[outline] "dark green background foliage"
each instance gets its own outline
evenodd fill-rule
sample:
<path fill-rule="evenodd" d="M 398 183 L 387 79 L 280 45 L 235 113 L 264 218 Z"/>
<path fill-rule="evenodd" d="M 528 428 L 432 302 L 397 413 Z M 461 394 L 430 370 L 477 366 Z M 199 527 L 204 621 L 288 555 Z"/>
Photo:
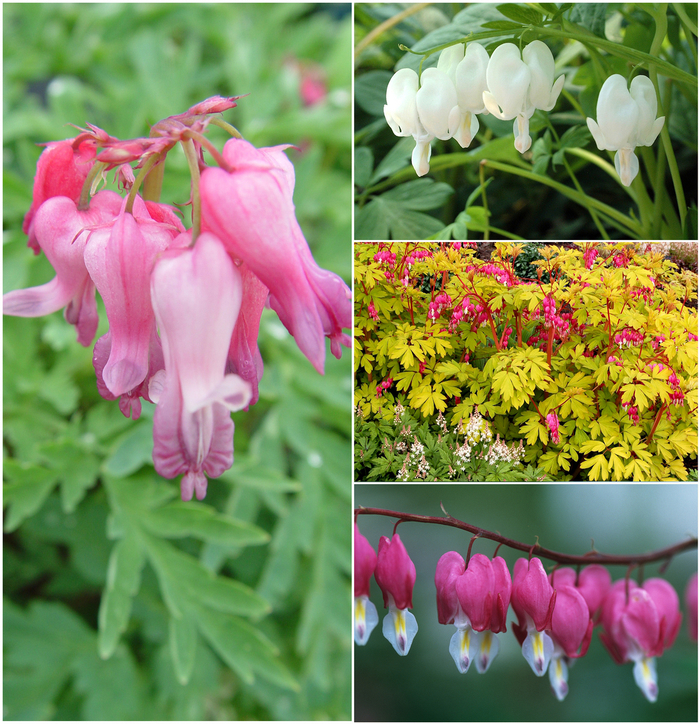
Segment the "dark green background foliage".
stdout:
<path fill-rule="evenodd" d="M 633 70 L 647 76 L 650 70 L 635 53 L 650 53 L 656 23 L 639 3 L 532 4 L 518 3 L 438 3 L 393 23 L 366 46 L 363 41 L 377 27 L 412 6 L 408 3 L 358 3 L 355 7 L 355 45 L 363 47 L 355 63 L 355 239 L 481 239 L 490 224 L 490 239 L 602 239 L 590 211 L 590 199 L 598 200 L 627 216 L 631 209 L 639 220 L 639 209 L 620 182 L 579 154 L 579 148 L 612 162 L 613 153 L 599 152 L 586 125 L 586 117 L 596 118 L 596 102 L 604 79 L 616 72 L 628 78 Z M 480 133 L 465 150 L 453 140 L 433 141 L 429 175 L 419 179 L 410 164 L 414 138 L 396 138 L 383 116 L 387 85 L 393 73 L 402 68 L 423 69 L 436 65 L 440 52 L 426 56 L 418 54 L 476 34 L 491 34 L 480 40 L 490 54 L 502 42 L 528 43 L 538 38 L 548 45 L 558 63 L 555 75 L 567 74 L 565 89 L 551 112 L 536 111 L 530 121 L 531 149 L 522 156 L 513 146 L 513 121 L 502 121 L 491 115 L 479 115 Z M 653 235 L 640 238 L 697 238 L 697 84 L 668 83 L 659 67 L 659 83 L 671 88 L 670 108 L 666 122 L 682 180 L 689 216 L 683 231 L 678 224 L 668 236 Z M 667 5 L 667 32 L 658 58 L 676 68 L 697 77 L 697 38 L 691 49 L 673 4 Z M 652 162 L 663 140 L 659 137 L 651 149 L 637 149 L 641 167 Z M 635 238 L 625 227 L 604 222 L 610 239 Z M 669 204 L 675 195 L 668 172 L 657 196 Z M 480 163 L 485 160 L 502 165 L 498 168 L 486 167 L 483 179 L 488 211 L 482 197 Z M 618 44 L 621 56 L 596 45 L 597 39 Z M 697 26 L 697 3 L 683 3 L 683 7 Z M 579 195 L 564 164 L 569 163 L 581 187 Z M 570 40 L 572 32 L 592 41 L 584 45 Z M 644 184 L 651 185 L 643 169 Z"/>
<path fill-rule="evenodd" d="M 382 635 L 381 626 L 385 613 L 380 589 L 372 579 L 370 597 L 377 608 L 380 621 L 365 647 L 355 646 L 355 721 L 556 721 L 697 721 L 697 644 L 689 640 L 683 594 L 689 576 L 697 570 L 697 550 L 676 556 L 662 575 L 657 564 L 645 566 L 644 577 L 665 577 L 679 594 L 684 619 L 674 646 L 657 659 L 659 694 L 656 704 L 649 703 L 634 683 L 632 664 L 616 665 L 599 640 L 596 626 L 588 653 L 569 669 L 569 695 L 560 703 L 551 691 L 548 674 L 538 679 L 526 662 L 509 625 L 517 619 L 510 609 L 507 633 L 499 634 L 500 651 L 486 674 L 479 674 L 473 667 L 464 675 L 459 674 L 447 648 L 455 626 L 438 624 L 434 580 L 436 563 L 442 554 L 453 549 L 466 556 L 470 534 L 444 526 L 404 522 L 396 529 L 418 571 L 412 604 L 419 628 L 408 656 L 400 658 Z M 453 517 L 524 543 L 536 543 L 562 553 L 583 554 L 593 546 L 602 553 L 630 555 L 656 550 L 682 541 L 697 531 L 697 485 L 545 485 L 377 485 L 355 484 L 355 505 L 442 517 L 441 505 Z M 361 532 L 376 550 L 380 535 L 391 537 L 395 519 L 371 514 L 356 517 Z M 471 552 L 492 556 L 497 544 L 487 540 L 476 540 Z M 522 553 L 502 546 L 499 551 L 511 570 Z M 626 566 L 609 567 L 613 581 L 625 576 Z M 542 559 L 547 571 L 553 563 Z"/>
<path fill-rule="evenodd" d="M 235 461 L 232 470 L 210 484 L 206 501 L 181 504 L 177 482 L 159 479 L 151 464 L 153 406 L 146 404 L 139 422 L 124 419 L 115 403 L 98 396 L 89 349 L 81 348 L 60 313 L 43 319 L 4 318 L 5 501 L 4 592 L 4 718 L 9 719 L 348 719 L 350 715 L 350 357 L 327 359 L 325 378 L 318 377 L 272 312 L 264 312 L 260 338 L 265 370 L 257 406 L 235 415 Z M 350 20 L 347 6 L 203 4 L 123 4 L 23 5 L 4 5 L 4 291 L 46 282 L 54 275 L 44 255 L 33 257 L 20 227 L 29 206 L 39 143 L 76 135 L 69 124 L 95 123 L 121 139 L 148 134 L 148 125 L 210 96 L 251 94 L 224 116 L 256 145 L 296 144 L 289 154 L 297 170 L 297 216 L 319 264 L 350 279 Z M 168 157 L 162 201 L 183 204 L 190 195 L 186 159 L 178 149 Z M 300 68 L 323 72 L 330 92 L 323 103 L 305 107 L 299 96 Z M 227 136 L 213 127 L 208 136 L 220 148 Z M 106 331 L 104 308 L 98 336 Z"/>

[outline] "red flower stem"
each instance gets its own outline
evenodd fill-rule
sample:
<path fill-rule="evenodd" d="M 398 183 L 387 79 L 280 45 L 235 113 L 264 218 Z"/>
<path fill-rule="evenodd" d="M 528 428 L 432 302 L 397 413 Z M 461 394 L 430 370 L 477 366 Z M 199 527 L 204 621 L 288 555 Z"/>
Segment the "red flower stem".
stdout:
<path fill-rule="evenodd" d="M 359 514 L 378 515 L 397 518 L 402 522 L 416 522 L 443 525 L 462 529 L 478 537 L 488 539 L 522 552 L 534 554 L 561 564 L 574 565 L 586 565 L 594 563 L 605 565 L 623 565 L 634 566 L 666 560 L 681 552 L 697 549 L 698 541 L 696 537 L 691 537 L 687 540 L 659 550 L 634 556 L 621 556 L 605 554 L 593 550 L 583 555 L 573 555 L 561 553 L 544 548 L 538 542 L 533 545 L 512 540 L 501 535 L 463 522 L 447 514 L 443 517 L 418 515 L 377 508 L 367 508 L 360 506 L 354 510 L 355 520 Z"/>

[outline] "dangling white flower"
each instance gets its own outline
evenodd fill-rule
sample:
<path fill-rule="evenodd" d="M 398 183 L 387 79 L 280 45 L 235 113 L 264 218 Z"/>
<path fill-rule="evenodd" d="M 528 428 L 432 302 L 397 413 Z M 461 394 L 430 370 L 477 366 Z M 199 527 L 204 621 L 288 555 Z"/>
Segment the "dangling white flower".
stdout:
<path fill-rule="evenodd" d="M 489 113 L 483 101 L 483 93 L 488 89 L 486 76 L 489 59 L 486 49 L 478 43 L 474 42 L 466 46 L 464 57 L 456 67 L 454 80 L 462 118 L 460 126 L 454 137 L 462 148 L 467 148 L 478 131 L 479 125 L 476 114 Z"/>
<path fill-rule="evenodd" d="M 419 119 L 416 101 L 416 97 L 419 87 L 418 75 L 413 69 L 405 68 L 396 72 L 392 77 L 387 87 L 387 103 L 384 107 L 385 118 L 396 136 L 413 136 L 416 142 L 412 157 L 412 164 L 418 176 L 422 176 L 428 173 L 431 150 L 430 143 L 435 137 L 428 132 Z"/>
<path fill-rule="evenodd" d="M 518 47 L 512 43 L 504 43 L 494 50 L 488 65 L 486 74 L 488 90 L 483 92 L 483 101 L 486 108 L 502 121 L 514 119 L 515 148 L 522 153 L 528 150 L 531 144 L 529 133 L 529 120 L 537 109 L 548 111 L 553 108 L 564 84 L 565 77 L 562 75 L 554 82 L 554 60 L 550 50 L 542 41 L 537 40 L 530 43 L 523 49 L 522 58 Z"/>
<path fill-rule="evenodd" d="M 605 81 L 599 94 L 596 111 L 597 123 L 591 118 L 587 118 L 588 126 L 599 150 L 615 151 L 615 167 L 623 185 L 629 186 L 637 175 L 639 170 L 639 163 L 634 151 L 635 146 L 652 146 L 664 124 L 665 117 L 656 118 L 657 108 L 656 92 L 652 82 L 647 76 L 637 76 L 632 80 L 629 91 L 625 78 L 615 73 Z"/>
<path fill-rule="evenodd" d="M 416 103 L 419 119 L 428 133 L 442 140 L 449 140 L 458 129 L 460 122 L 460 111 L 456 90 L 453 82 L 447 74 L 438 68 L 427 68 L 421 75 L 421 86 L 416 95 Z"/>

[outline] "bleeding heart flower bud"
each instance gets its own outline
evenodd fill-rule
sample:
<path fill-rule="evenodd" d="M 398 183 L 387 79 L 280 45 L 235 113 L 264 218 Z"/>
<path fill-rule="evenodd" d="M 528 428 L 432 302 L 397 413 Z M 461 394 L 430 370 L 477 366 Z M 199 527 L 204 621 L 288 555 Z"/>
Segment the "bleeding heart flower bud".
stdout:
<path fill-rule="evenodd" d="M 390 609 L 383 623 L 383 634 L 390 642 L 399 655 L 407 655 L 418 628 L 415 618 L 407 609 L 412 607 L 412 593 L 416 578 L 415 566 L 408 555 L 398 534 L 394 534 L 391 540 L 384 536 L 380 537 L 375 578 L 383 594 L 385 608 Z"/>

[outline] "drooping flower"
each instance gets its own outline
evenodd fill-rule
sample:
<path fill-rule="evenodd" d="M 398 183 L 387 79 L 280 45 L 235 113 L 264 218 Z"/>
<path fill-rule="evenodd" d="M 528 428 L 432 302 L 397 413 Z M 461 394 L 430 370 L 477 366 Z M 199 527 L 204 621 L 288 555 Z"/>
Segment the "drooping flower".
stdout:
<path fill-rule="evenodd" d="M 165 370 L 152 377 L 149 389 L 150 398 L 157 403 L 154 419 L 154 462 L 157 473 L 169 479 L 182 474 L 181 489 L 183 500 L 191 500 L 194 491 L 200 501 L 206 494 L 207 476 L 218 477 L 233 464 L 233 426 L 229 411 L 242 410 L 251 400 L 251 386 L 237 375 L 225 373 L 229 345 L 241 304 L 242 285 L 240 274 L 218 238 L 206 232 L 198 237 L 194 248 L 174 248 L 164 253 L 157 262 L 151 276 L 151 297 L 163 347 Z M 184 241 L 189 242 L 190 234 L 185 233 Z M 175 239 L 175 247 L 184 246 Z"/>
<path fill-rule="evenodd" d="M 233 257 L 244 262 L 270 293 L 270 305 L 293 336 L 301 350 L 319 372 L 323 373 L 325 354 L 324 336 L 330 337 L 332 353 L 339 358 L 342 345 L 349 346 L 349 337 L 341 330 L 351 327 L 351 292 L 339 276 L 318 267 L 311 254 L 296 219 L 292 197 L 294 182 L 293 167 L 282 151 L 285 147 L 257 149 L 245 140 L 232 138 L 224 146 L 223 157 L 232 169 L 231 173 L 219 168 L 207 168 L 202 174 L 200 182 L 203 227 L 212 231 L 219 237 Z"/>
<path fill-rule="evenodd" d="M 550 431 L 553 444 L 560 444 L 559 427 L 559 420 L 556 412 L 550 412 L 546 417 L 546 424 Z"/>
<path fill-rule="evenodd" d="M 370 586 L 370 581 L 377 565 L 377 555 L 369 542 L 360 532 L 356 522 L 354 528 L 354 634 L 355 642 L 359 645 L 365 645 L 378 622 L 378 615 L 375 605 L 369 600 Z"/>
<path fill-rule="evenodd" d="M 403 68 L 396 72 L 391 78 L 387 87 L 386 98 L 387 102 L 384 108 L 384 115 L 394 134 L 400 137 L 412 136 L 416 143 L 412 156 L 412 164 L 418 176 L 422 176 L 428 173 L 431 150 L 431 142 L 435 136 L 430 134 L 419 119 L 416 100 L 419 87 L 419 79 L 417 73 L 409 68 Z"/>
<path fill-rule="evenodd" d="M 88 273 L 84 260 L 84 251 L 88 236 L 85 230 L 98 226 L 111 223 L 119 213 L 123 200 L 115 192 L 104 190 L 96 194 L 86 211 L 78 210 L 75 201 L 64 196 L 51 197 L 40 206 L 31 222 L 34 238 L 47 257 L 56 272 L 54 279 L 41 286 L 7 292 L 3 298 L 3 314 L 24 317 L 37 317 L 52 313 L 65 307 L 64 315 L 67 321 L 76 326 L 78 342 L 84 346 L 90 346 L 99 323 L 95 298 L 95 286 Z"/>
<path fill-rule="evenodd" d="M 551 636 L 554 646 L 549 672 L 551 687 L 558 700 L 562 701 L 568 693 L 568 670 L 570 659 L 584 656 L 588 649 L 592 635 L 593 623 L 586 600 L 575 587 L 567 585 L 558 585 L 556 589 L 557 595 L 551 622 Z"/>
<path fill-rule="evenodd" d="M 662 579 L 648 579 L 640 588 L 627 580 L 622 579 L 613 584 L 603 603 L 601 619 L 604 631 L 599 636 L 617 664 L 634 661 L 634 677 L 636 683 L 649 701 L 655 701 L 658 695 L 658 689 L 655 658 L 672 645 L 678 632 L 681 621 L 678 598 L 672 586 Z"/>
<path fill-rule="evenodd" d="M 551 629 L 551 622 L 556 600 L 556 594 L 549 582 L 540 559 L 535 557 L 531 559 L 519 558 L 516 562 L 512 581 L 511 604 L 518 618 L 518 624 L 513 624 L 513 632 L 521 645 L 523 655 L 537 676 L 543 676 L 546 672 L 554 650 L 554 644 L 546 629 Z"/>
<path fill-rule="evenodd" d="M 384 605 L 390 610 L 383 622 L 383 634 L 399 655 L 405 656 L 409 651 L 418 628 L 415 616 L 407 609 L 412 607 L 412 593 L 416 578 L 416 570 L 398 534 L 394 534 L 391 541 L 385 536 L 381 537 L 379 543 L 375 579 L 383 593 Z"/>
<path fill-rule="evenodd" d="M 460 673 L 466 673 L 474 659 L 478 673 L 485 673 L 498 652 L 499 646 L 496 634 L 505 630 L 505 621 L 511 594 L 511 577 L 503 558 L 496 557 L 492 560 L 479 553 L 471 557 L 467 566 L 459 553 L 452 551 L 443 555 L 438 562 L 435 577 L 437 593 L 438 619 L 441 624 L 454 623 L 457 630 L 451 639 L 449 650 Z"/>
<path fill-rule="evenodd" d="M 520 153 L 524 153 L 530 148 L 529 121 L 536 109 L 548 111 L 553 108 L 564 84 L 565 76 L 560 76 L 555 82 L 554 77 L 554 61 L 551 51 L 542 41 L 536 40 L 528 44 L 522 51 L 522 57 L 519 49 L 514 43 L 504 43 L 496 48 L 492 54 L 486 72 L 488 90 L 483 93 L 484 104 L 488 111 L 501 120 L 514 120 L 515 147 Z"/>
<path fill-rule="evenodd" d="M 156 257 L 170 246 L 179 231 L 185 231 L 181 224 L 176 228 L 153 220 L 143 202 L 137 198 L 132 213 L 126 212 L 124 200 L 119 214 L 111 225 L 105 225 L 90 232 L 84 251 L 84 264 L 104 302 L 110 326 L 109 356 L 101 370 L 102 381 L 112 395 L 118 397 L 129 393 L 144 381 L 149 370 L 149 357 L 155 325 L 155 318 L 151 304 L 150 279 Z"/>
<path fill-rule="evenodd" d="M 599 150 L 615 151 L 615 168 L 623 185 L 629 186 L 637 175 L 639 170 L 639 162 L 633 150 L 638 146 L 652 146 L 663 126 L 665 117 L 656 118 L 657 108 L 656 90 L 651 80 L 645 76 L 636 76 L 632 81 L 628 90 L 626 79 L 622 75 L 614 74 L 607 78 L 602 87 L 598 98 L 596 110 L 597 122 L 587 117 L 587 124 Z"/>

